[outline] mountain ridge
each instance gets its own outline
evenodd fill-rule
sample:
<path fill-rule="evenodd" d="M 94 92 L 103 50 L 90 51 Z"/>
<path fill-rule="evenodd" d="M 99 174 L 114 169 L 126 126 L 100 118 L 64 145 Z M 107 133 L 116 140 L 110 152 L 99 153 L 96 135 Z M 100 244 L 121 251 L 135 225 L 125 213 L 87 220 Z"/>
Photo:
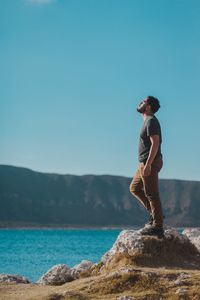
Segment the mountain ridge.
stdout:
<path fill-rule="evenodd" d="M 39 224 L 43 227 L 50 223 L 53 226 L 78 226 L 82 227 L 124 226 L 142 226 L 148 217 L 144 209 L 139 203 L 131 194 L 129 190 L 129 185 L 132 179 L 128 177 L 108 174 L 96 175 L 91 174 L 77 175 L 39 172 L 27 168 L 8 165 L 0 165 L 0 226 L 3 227 L 12 224 L 27 226 L 31 224 Z M 200 181 L 190 181 L 178 179 L 160 179 L 160 190 L 164 211 L 166 217 L 165 222 L 172 226 L 200 226 L 199 216 L 200 212 Z"/>

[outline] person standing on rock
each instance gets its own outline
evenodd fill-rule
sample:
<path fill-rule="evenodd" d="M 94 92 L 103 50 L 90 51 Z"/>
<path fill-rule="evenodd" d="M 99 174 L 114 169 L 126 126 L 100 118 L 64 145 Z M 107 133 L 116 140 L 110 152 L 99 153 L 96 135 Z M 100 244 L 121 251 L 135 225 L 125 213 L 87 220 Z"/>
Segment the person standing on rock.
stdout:
<path fill-rule="evenodd" d="M 160 106 L 159 100 L 153 96 L 149 96 L 145 99 L 138 105 L 137 110 L 142 116 L 144 121 L 140 133 L 138 154 L 139 164 L 137 171 L 132 180 L 129 188 L 131 193 L 137 198 L 146 209 L 149 213 L 149 221 L 144 227 L 141 231 L 141 235 L 154 235 L 159 237 L 163 237 L 164 233 L 163 228 L 163 216 L 162 205 L 160 200 L 159 191 L 159 182 L 158 175 L 163 165 L 163 159 L 161 151 L 162 136 L 161 132 L 161 128 L 158 120 L 154 114 L 159 110 Z"/>

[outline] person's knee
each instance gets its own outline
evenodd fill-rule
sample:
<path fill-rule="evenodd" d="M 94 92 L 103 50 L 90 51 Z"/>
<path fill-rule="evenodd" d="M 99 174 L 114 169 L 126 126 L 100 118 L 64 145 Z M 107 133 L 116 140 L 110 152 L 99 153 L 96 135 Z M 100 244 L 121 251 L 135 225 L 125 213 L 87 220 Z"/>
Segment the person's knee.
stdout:
<path fill-rule="evenodd" d="M 129 189 L 130 193 L 134 195 L 137 195 L 139 191 L 138 190 L 135 185 L 131 184 L 130 183 Z"/>
<path fill-rule="evenodd" d="M 134 185 L 133 187 L 132 182 L 129 186 L 129 190 L 131 194 L 132 193 L 133 195 L 134 191 Z"/>

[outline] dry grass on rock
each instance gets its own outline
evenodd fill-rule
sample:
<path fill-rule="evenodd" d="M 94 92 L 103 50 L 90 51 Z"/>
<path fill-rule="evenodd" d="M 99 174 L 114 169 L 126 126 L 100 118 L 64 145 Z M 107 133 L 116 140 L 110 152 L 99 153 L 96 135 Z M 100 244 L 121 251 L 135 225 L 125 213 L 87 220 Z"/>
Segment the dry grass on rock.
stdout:
<path fill-rule="evenodd" d="M 101 272 L 104 270 L 109 271 L 124 265 L 128 265 L 146 267 L 150 267 L 154 268 L 156 267 L 179 268 L 184 268 L 189 269 L 200 270 L 200 255 L 195 246 L 188 241 L 184 241 L 184 245 L 177 239 L 170 240 L 166 239 L 162 240 L 155 237 L 144 237 L 144 247 L 142 251 L 134 254 L 135 255 L 130 255 L 127 253 L 117 253 L 108 259 L 108 263 L 101 268 Z"/>
<path fill-rule="evenodd" d="M 76 280 L 65 284 L 61 286 L 46 286 L 26 284 L 20 284 L 0 285 L 0 299 L 3 300 L 81 300 L 116 300 L 117 297 L 124 295 L 128 295 L 133 297 L 137 300 L 200 300 L 200 272 L 196 270 L 190 270 L 155 268 L 145 268 L 128 266 L 114 271 L 97 276 L 93 276 Z M 175 283 L 181 274 L 185 274 L 184 285 L 178 287 Z M 176 292 L 178 288 L 183 288 L 187 290 L 187 293 L 182 298 L 177 295 Z"/>

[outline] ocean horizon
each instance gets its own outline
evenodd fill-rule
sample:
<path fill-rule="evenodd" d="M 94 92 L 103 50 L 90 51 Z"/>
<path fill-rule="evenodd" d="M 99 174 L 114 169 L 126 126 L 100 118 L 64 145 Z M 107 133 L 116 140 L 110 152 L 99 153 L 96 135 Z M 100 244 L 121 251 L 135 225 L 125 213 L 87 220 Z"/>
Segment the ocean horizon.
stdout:
<path fill-rule="evenodd" d="M 99 262 L 101 258 L 112 246 L 120 232 L 125 229 L 134 229 L 136 230 L 142 227 L 119 227 L 113 228 L 105 226 L 98 229 L 94 227 L 86 228 L 78 228 L 74 227 L 70 228 L 31 228 L 0 228 L 0 273 L 9 274 L 16 274 L 24 276 L 34 283 L 46 272 L 53 266 L 59 264 L 65 264 L 70 267 L 72 267 L 84 260 L 89 260 L 94 263 Z M 177 227 L 177 231 L 181 233 L 184 227 Z"/>

